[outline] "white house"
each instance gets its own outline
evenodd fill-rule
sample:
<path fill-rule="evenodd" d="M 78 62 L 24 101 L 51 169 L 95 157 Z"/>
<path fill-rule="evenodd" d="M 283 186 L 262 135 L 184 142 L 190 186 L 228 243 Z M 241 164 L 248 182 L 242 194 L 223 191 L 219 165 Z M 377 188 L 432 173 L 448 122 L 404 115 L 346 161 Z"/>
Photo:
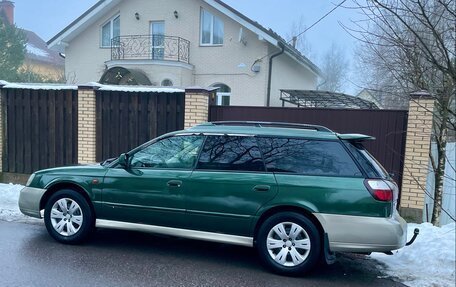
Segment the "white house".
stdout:
<path fill-rule="evenodd" d="M 101 0 L 51 39 L 47 42 L 51 48 L 64 52 L 66 56 L 65 65 L 67 80 L 71 83 L 84 83 L 92 81 L 113 84 L 134 84 L 164 86 L 187 86 L 220 87 L 217 102 L 224 105 L 277 106 L 283 104 L 280 100 L 280 89 L 312 90 L 316 88 L 319 72 L 318 67 L 301 54 L 276 33 L 263 27 L 219 0 Z"/>

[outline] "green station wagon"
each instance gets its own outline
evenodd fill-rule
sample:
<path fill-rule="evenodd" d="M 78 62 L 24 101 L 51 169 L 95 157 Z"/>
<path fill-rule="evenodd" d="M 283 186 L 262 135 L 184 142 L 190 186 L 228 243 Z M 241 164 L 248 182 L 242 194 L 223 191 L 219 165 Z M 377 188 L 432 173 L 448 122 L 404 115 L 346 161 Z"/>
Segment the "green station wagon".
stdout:
<path fill-rule="evenodd" d="M 333 252 L 386 252 L 403 247 L 406 243 L 406 223 L 396 212 L 398 187 L 385 170 L 363 147 L 360 142 L 374 138 L 357 134 L 337 134 L 322 126 L 275 123 L 249 122 L 215 122 L 202 124 L 186 130 L 174 132 L 161 136 L 113 159 L 94 165 L 57 168 L 38 171 L 32 174 L 20 195 L 19 206 L 23 213 L 32 217 L 43 218 L 48 231 L 53 238 L 62 243 L 79 243 L 86 239 L 95 227 L 135 230 L 202 240 L 255 247 L 263 263 L 274 272 L 291 275 L 306 272 L 320 260 L 333 261 Z"/>

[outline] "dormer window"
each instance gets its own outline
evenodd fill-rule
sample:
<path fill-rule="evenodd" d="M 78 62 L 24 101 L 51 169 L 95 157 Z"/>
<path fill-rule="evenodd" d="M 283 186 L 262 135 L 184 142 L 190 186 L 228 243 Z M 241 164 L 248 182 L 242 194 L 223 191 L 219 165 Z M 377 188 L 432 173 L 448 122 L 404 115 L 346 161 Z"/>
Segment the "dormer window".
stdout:
<path fill-rule="evenodd" d="M 117 17 L 112 18 L 101 27 L 101 47 L 107 47 L 107 48 L 111 47 L 111 40 L 116 37 L 120 36 L 120 16 L 115 16 Z"/>
<path fill-rule="evenodd" d="M 201 12 L 200 45 L 223 45 L 224 31 L 224 24 L 221 19 L 215 16 L 202 8 Z"/>

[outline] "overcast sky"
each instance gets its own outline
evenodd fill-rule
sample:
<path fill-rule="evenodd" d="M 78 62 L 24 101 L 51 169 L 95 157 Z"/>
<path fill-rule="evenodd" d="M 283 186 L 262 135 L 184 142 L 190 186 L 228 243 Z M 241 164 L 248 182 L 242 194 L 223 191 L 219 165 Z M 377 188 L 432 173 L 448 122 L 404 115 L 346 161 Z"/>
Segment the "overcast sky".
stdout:
<path fill-rule="evenodd" d="M 284 37 L 289 34 L 293 21 L 298 21 L 302 15 L 305 23 L 308 27 L 341 1 L 339 0 L 225 0 L 223 1 L 242 13 L 266 27 L 270 28 Z M 33 31 L 47 41 L 98 1 L 95 0 L 13 0 L 16 6 L 15 15 L 15 22 L 18 27 Z M 306 33 L 305 38 L 310 44 L 312 51 L 311 58 L 317 64 L 329 46 L 334 42 L 346 50 L 346 54 L 352 67 L 353 63 L 354 49 L 357 43 L 342 28 L 338 23 L 350 24 L 351 20 L 356 19 L 357 15 L 355 11 L 340 7 L 334 12 Z M 353 93 L 355 89 L 348 86 L 346 92 Z"/>

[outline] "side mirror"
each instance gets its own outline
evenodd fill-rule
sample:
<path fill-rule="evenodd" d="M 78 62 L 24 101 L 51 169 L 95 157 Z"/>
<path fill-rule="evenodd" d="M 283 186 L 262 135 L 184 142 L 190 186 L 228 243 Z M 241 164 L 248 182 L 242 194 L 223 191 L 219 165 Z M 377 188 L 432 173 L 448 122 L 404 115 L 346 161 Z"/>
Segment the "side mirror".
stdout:
<path fill-rule="evenodd" d="M 127 154 L 124 153 L 120 155 L 118 159 L 118 162 L 122 167 L 127 168 L 128 166 L 128 154 Z"/>

